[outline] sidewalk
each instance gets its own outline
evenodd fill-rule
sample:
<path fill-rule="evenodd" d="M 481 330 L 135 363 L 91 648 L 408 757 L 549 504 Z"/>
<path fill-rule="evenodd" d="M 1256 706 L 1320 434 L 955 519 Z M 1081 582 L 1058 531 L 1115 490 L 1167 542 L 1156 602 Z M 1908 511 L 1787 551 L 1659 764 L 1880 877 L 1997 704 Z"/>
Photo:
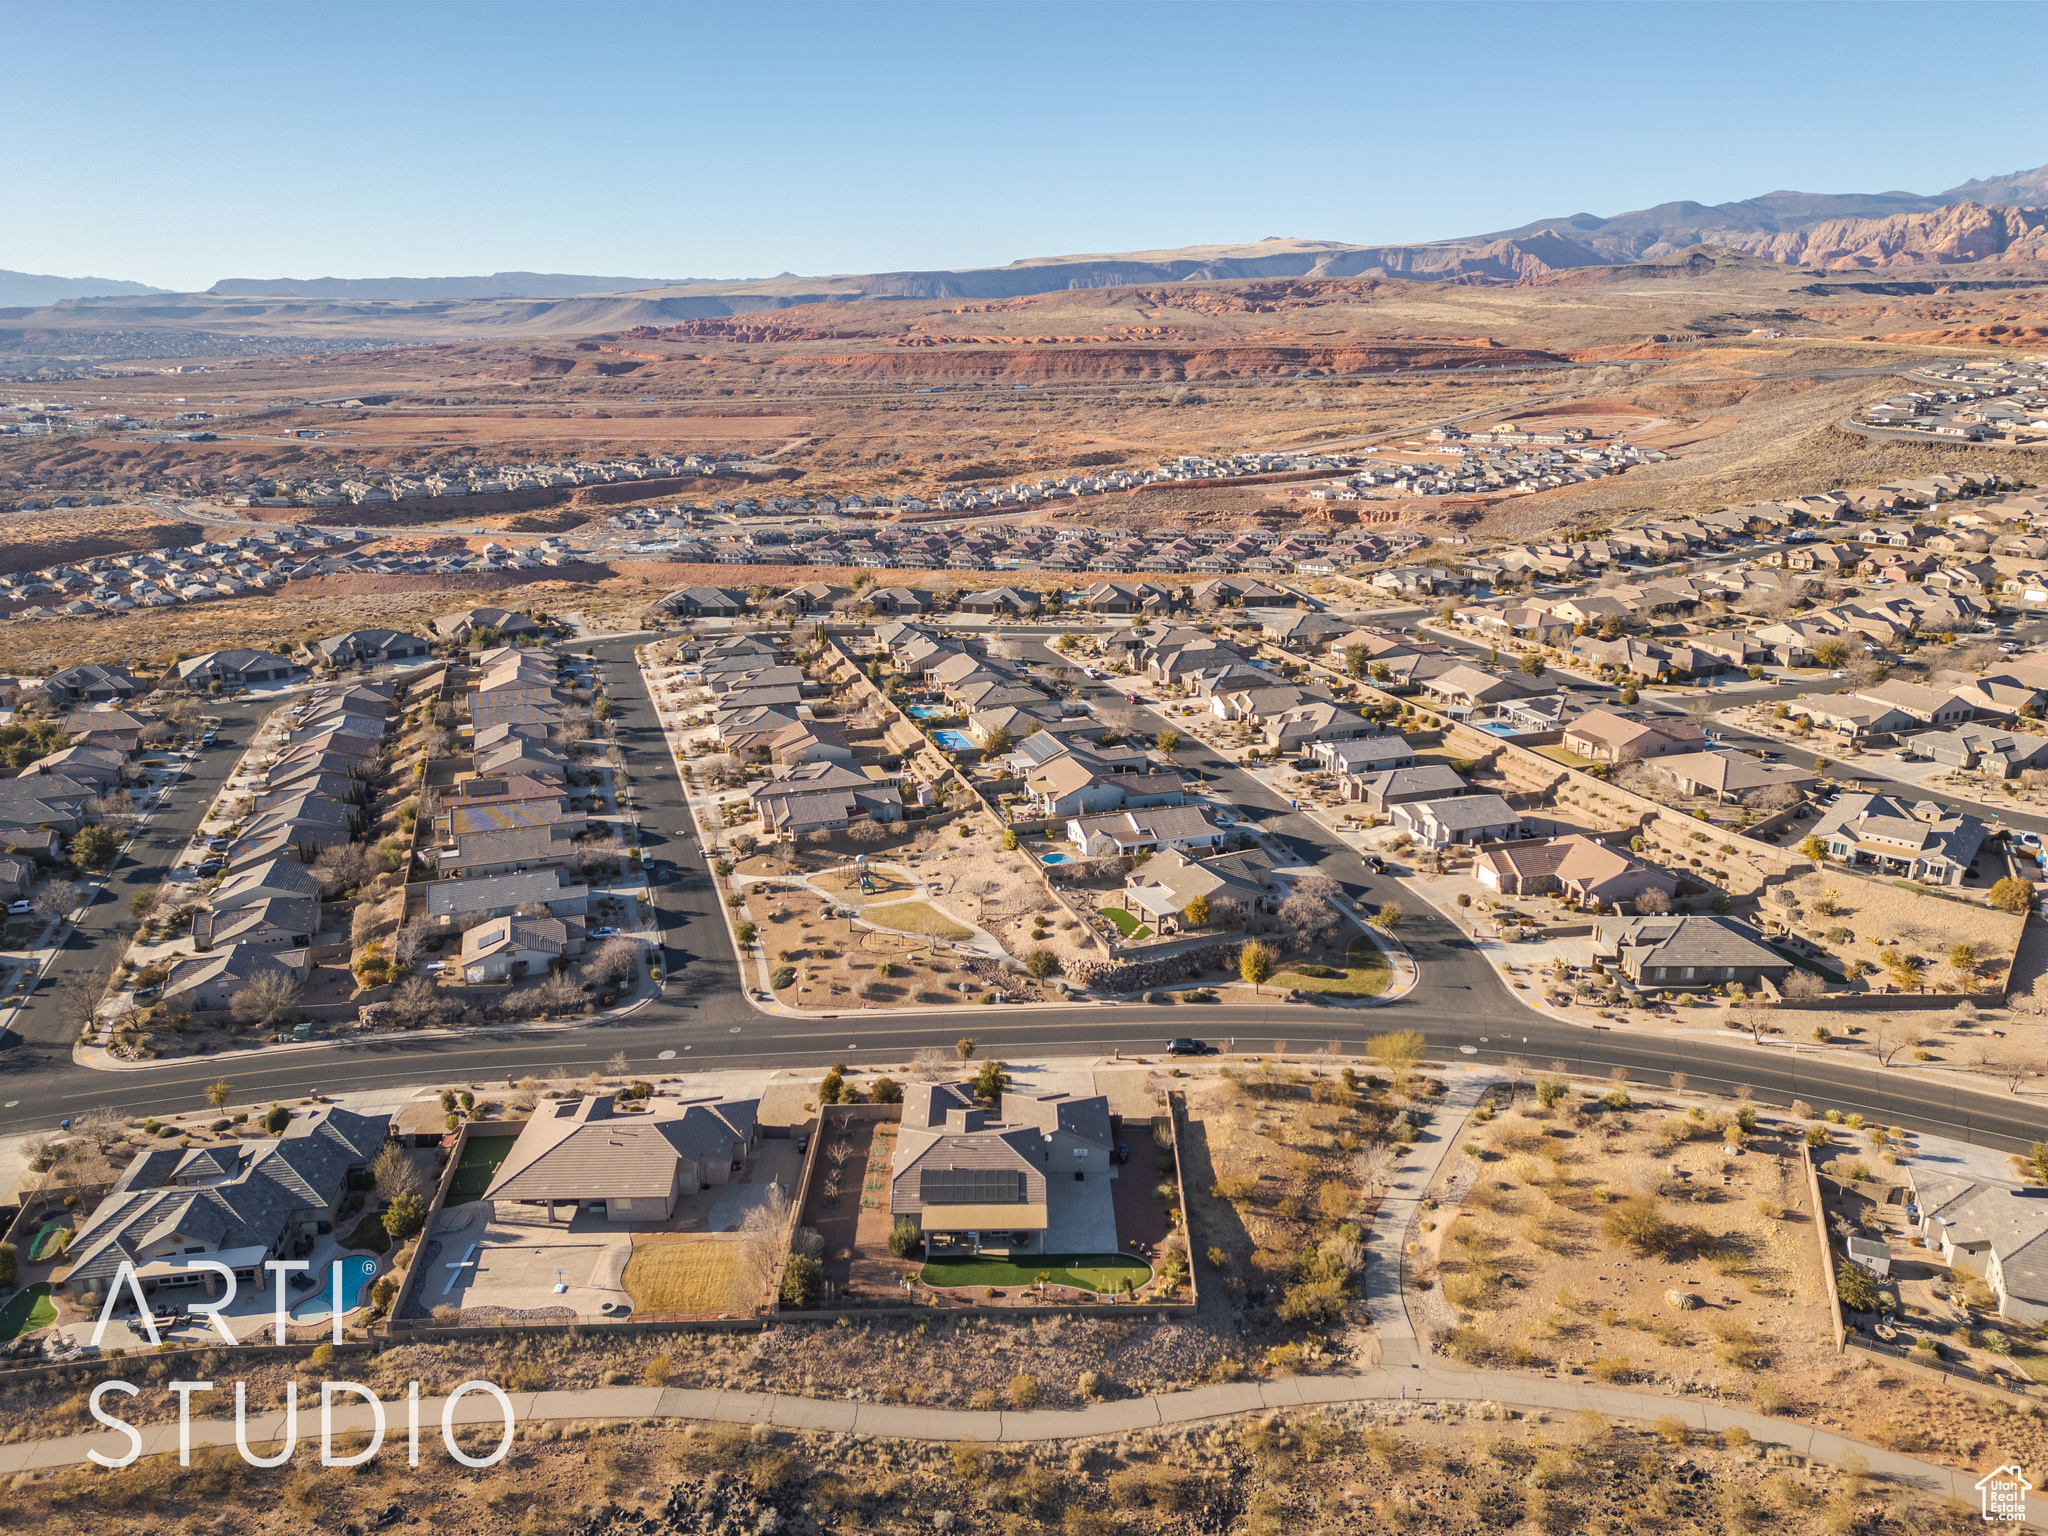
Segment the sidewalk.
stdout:
<path fill-rule="evenodd" d="M 1241 1415 L 1371 1401 L 1492 1403 L 1537 1415 L 1562 1415 L 1589 1409 L 1606 1418 L 1648 1422 L 1671 1415 L 1702 1435 L 1740 1426 L 1759 1443 L 1838 1465 L 1852 1456 L 1862 1458 L 1872 1476 L 1972 1504 L 1976 1473 L 1952 1470 L 1804 1425 L 1704 1401 L 1492 1372 L 1418 1370 L 1288 1378 L 1217 1386 L 1065 1410 L 974 1411 L 827 1400 L 706 1388 L 619 1387 L 567 1392 L 508 1392 L 515 1420 L 669 1419 L 767 1425 L 789 1430 L 932 1442 L 976 1441 L 1012 1445 L 1122 1434 Z M 85 1463 L 88 1448 L 116 1457 L 130 1449 L 124 1434 L 105 1431 L 0 1446 L 0 1477 Z M 476 1391 L 457 1402 L 451 1418 L 456 1425 L 502 1424 L 502 1411 L 490 1395 Z M 346 1394 L 336 1399 L 331 1422 L 337 1433 L 374 1429 L 371 1407 Z M 179 1452 L 179 1425 L 174 1421 L 136 1427 L 144 1456 Z M 247 1438 L 251 1447 L 278 1442 L 286 1433 L 286 1415 L 270 1410 L 249 1416 Z M 188 1425 L 192 1446 L 233 1446 L 234 1420 L 204 1419 Z M 382 1404 L 387 1422 L 385 1454 L 404 1454 L 407 1408 L 402 1398 Z M 423 1452 L 433 1456 L 446 1398 L 421 1398 L 419 1419 Z M 319 1441 L 319 1404 L 316 1396 L 300 1402 L 295 1430 L 301 1440 Z M 2027 1523 L 2048 1529 L 2048 1507 L 2035 1506 Z M 108 1405 L 118 1417 L 124 1400 Z"/>
<path fill-rule="evenodd" d="M 1496 1080 L 1491 1074 L 1478 1073 L 1452 1081 L 1443 1099 L 1430 1110 L 1430 1124 L 1406 1153 L 1378 1207 L 1368 1235 L 1363 1297 L 1377 1333 L 1381 1370 L 1417 1370 L 1432 1356 L 1407 1308 L 1403 1284 L 1404 1248 L 1425 1198 L 1470 1112 Z"/>

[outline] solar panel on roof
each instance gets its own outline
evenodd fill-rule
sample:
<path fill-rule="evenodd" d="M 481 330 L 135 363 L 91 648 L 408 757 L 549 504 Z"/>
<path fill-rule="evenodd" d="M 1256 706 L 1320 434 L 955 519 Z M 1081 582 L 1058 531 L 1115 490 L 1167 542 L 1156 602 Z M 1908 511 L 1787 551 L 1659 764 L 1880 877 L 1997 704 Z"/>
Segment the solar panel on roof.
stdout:
<path fill-rule="evenodd" d="M 920 1171 L 920 1200 L 928 1205 L 966 1205 L 1024 1203 L 1024 1181 L 1022 1173 L 1013 1169 L 925 1169 Z"/>

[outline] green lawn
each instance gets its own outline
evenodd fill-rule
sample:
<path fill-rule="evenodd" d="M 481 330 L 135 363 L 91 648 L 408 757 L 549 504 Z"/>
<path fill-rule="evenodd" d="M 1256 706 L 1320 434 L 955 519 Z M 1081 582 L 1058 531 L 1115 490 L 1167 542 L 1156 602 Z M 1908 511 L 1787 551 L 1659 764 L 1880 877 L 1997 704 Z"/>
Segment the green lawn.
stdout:
<path fill-rule="evenodd" d="M 1152 936 L 1152 930 L 1136 915 L 1122 908 L 1104 906 L 1097 912 L 1114 924 L 1124 939 L 1142 939 Z"/>
<path fill-rule="evenodd" d="M 932 1259 L 923 1266 L 923 1282 L 934 1287 L 1016 1288 L 1032 1285 L 1042 1271 L 1050 1284 L 1104 1293 L 1120 1290 L 1120 1281 L 1127 1276 L 1139 1288 L 1151 1278 L 1150 1266 L 1137 1259 L 1115 1254 L 1026 1256 L 1015 1262 L 995 1256 L 967 1256 Z"/>
<path fill-rule="evenodd" d="M 1534 747 L 1530 749 L 1538 755 L 1575 769 L 1583 769 L 1593 766 L 1593 761 L 1558 744 Z"/>
<path fill-rule="evenodd" d="M 0 1310 L 0 1342 L 9 1341 L 54 1322 L 56 1317 L 55 1307 L 48 1299 L 52 1288 L 48 1282 L 37 1282 L 25 1288 Z"/>
<path fill-rule="evenodd" d="M 498 1167 L 509 1153 L 518 1137 L 514 1136 L 471 1137 L 465 1145 L 461 1161 L 449 1187 L 446 1205 L 453 1206 L 474 1202 L 482 1197 Z"/>
<path fill-rule="evenodd" d="M 1341 974 L 1328 977 L 1311 976 L 1299 970 L 1291 969 L 1276 972 L 1268 983 L 1271 987 L 1334 995 L 1367 997 L 1382 994 L 1391 981 L 1391 971 L 1385 955 L 1367 938 L 1360 936 L 1349 947 Z"/>

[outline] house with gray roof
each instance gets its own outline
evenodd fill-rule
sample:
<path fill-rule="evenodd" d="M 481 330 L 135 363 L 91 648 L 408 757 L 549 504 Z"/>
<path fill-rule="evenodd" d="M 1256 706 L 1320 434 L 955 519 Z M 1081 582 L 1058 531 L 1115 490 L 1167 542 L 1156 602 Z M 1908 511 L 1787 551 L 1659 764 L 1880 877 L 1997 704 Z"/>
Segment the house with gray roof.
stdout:
<path fill-rule="evenodd" d="M 212 1294 L 218 1278 L 209 1271 L 186 1269 L 187 1260 L 200 1256 L 229 1266 L 241 1286 L 264 1287 L 263 1263 L 272 1258 L 304 1257 L 312 1248 L 321 1223 L 335 1219 L 352 1175 L 366 1170 L 385 1139 L 389 1116 L 359 1114 L 333 1105 L 293 1110 L 291 1122 L 276 1139 L 185 1149 L 158 1147 L 146 1150 L 123 1170 L 105 1199 L 80 1225 L 69 1249 L 73 1292 L 106 1291 L 124 1262 L 132 1263 L 146 1293 Z"/>
<path fill-rule="evenodd" d="M 242 648 L 201 654 L 175 664 L 171 678 L 188 689 L 203 691 L 217 683 L 228 690 L 253 684 L 281 682 L 303 674 L 304 670 L 286 658 L 267 651 Z"/>
<path fill-rule="evenodd" d="M 1828 856 L 1846 864 L 1936 885 L 1960 885 L 1985 839 L 1986 826 L 1974 816 L 1948 813 L 1932 800 L 1908 804 L 1889 795 L 1844 794 L 1816 823 L 1812 832 L 1826 847 Z"/>
<path fill-rule="evenodd" d="M 1348 739 L 1317 742 L 1311 754 L 1320 769 L 1346 777 L 1412 767 L 1418 760 L 1416 750 L 1405 736 L 1393 732 Z M 1358 798 L 1350 793 L 1347 785 L 1347 798 Z"/>
<path fill-rule="evenodd" d="M 315 662 L 325 666 L 371 665 L 424 658 L 431 654 L 428 640 L 392 629 L 374 628 L 351 631 L 312 642 L 307 651 Z"/>
<path fill-rule="evenodd" d="M 2036 1325 L 2048 1320 L 2048 1189 L 2016 1186 L 1930 1170 L 1908 1163 L 1906 1169 L 1919 1217 L 1917 1232 L 1930 1248 L 1938 1250 L 1954 1275 L 1983 1277 L 1997 1299 L 2000 1317 Z"/>
<path fill-rule="evenodd" d="M 1088 858 L 1154 852 L 1165 847 L 1184 851 L 1213 848 L 1224 836 L 1200 807 L 1182 805 L 1120 811 L 1109 815 L 1074 817 L 1067 822 L 1067 838 Z"/>
<path fill-rule="evenodd" d="M 1990 777 L 2008 781 L 2026 770 L 2048 766 L 2048 737 L 2013 732 L 1997 726 L 1973 723 L 1961 725 L 1952 730 L 1923 732 L 1908 739 L 1907 744 L 1914 753 L 1950 767 L 1981 771 Z"/>
<path fill-rule="evenodd" d="M 1461 790 L 1452 797 L 1399 802 L 1389 806 L 1391 820 L 1426 847 L 1439 849 L 1461 844 L 1491 842 L 1517 837 L 1521 832 L 1521 818 L 1499 794 L 1470 792 L 1472 787 L 1460 780 Z M 1423 770 L 1400 770 L 1411 775 Z"/>
<path fill-rule="evenodd" d="M 1410 802 L 1458 798 L 1479 793 L 1478 789 L 1444 762 L 1414 763 L 1410 765 L 1352 774 L 1344 780 L 1345 799 L 1364 803 L 1373 813 L 1388 814 L 1393 806 Z"/>
<path fill-rule="evenodd" d="M 1766 980 L 1779 987 L 1794 967 L 1790 959 L 1767 945 L 1759 932 L 1728 917 L 1699 915 L 1660 915 L 1612 919 L 1599 923 L 1594 954 L 1614 961 L 1625 976 L 1643 990 L 1700 990 L 1737 981 L 1754 991 Z"/>

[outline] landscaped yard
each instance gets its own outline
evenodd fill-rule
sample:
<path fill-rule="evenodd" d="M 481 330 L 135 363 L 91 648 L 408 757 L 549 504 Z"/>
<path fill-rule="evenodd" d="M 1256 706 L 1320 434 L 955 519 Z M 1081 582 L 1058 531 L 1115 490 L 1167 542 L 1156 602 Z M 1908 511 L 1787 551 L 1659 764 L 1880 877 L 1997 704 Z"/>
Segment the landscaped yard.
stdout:
<path fill-rule="evenodd" d="M 1278 988 L 1342 996 L 1377 996 L 1385 990 L 1391 979 L 1391 970 L 1385 955 L 1370 939 L 1360 935 L 1349 945 L 1343 966 L 1330 965 L 1282 970 L 1271 976 L 1269 985 Z"/>
<path fill-rule="evenodd" d="M 1536 754 L 1571 768 L 1582 769 L 1593 766 L 1593 761 L 1559 744 L 1530 748 Z"/>
<path fill-rule="evenodd" d="M 349 1235 L 342 1239 L 342 1247 L 366 1250 L 381 1254 L 389 1250 L 390 1238 L 380 1213 L 365 1214 L 356 1224 Z"/>
<path fill-rule="evenodd" d="M 1123 938 L 1128 940 L 1152 937 L 1152 930 L 1136 915 L 1122 908 L 1105 906 L 1098 909 L 1098 914 L 1114 924 Z"/>
<path fill-rule="evenodd" d="M 739 1295 L 742 1249 L 738 1242 L 702 1235 L 642 1238 L 635 1242 L 622 1282 L 639 1315 L 685 1314 L 694 1315 L 752 1311 L 754 1298 Z"/>
<path fill-rule="evenodd" d="M 56 1310 L 49 1298 L 52 1287 L 48 1282 L 35 1282 L 21 1291 L 0 1310 L 0 1341 L 8 1341 L 46 1326 L 56 1320 Z"/>
<path fill-rule="evenodd" d="M 62 1253 L 72 1231 L 64 1220 L 54 1220 L 44 1224 L 30 1244 L 28 1256 L 31 1261 L 40 1262 L 56 1257 Z"/>
<path fill-rule="evenodd" d="M 955 942 L 973 937 L 971 931 L 924 902 L 907 901 L 883 905 L 871 905 L 858 909 L 861 920 L 886 928 Z"/>
<path fill-rule="evenodd" d="M 1150 1266 L 1138 1259 L 1112 1254 L 1100 1255 L 1051 1255 L 1023 1258 L 1016 1261 L 990 1256 L 971 1256 L 932 1259 L 923 1266 L 922 1282 L 935 1288 L 962 1287 L 1021 1287 L 1033 1284 L 1042 1272 L 1050 1284 L 1103 1293 L 1118 1293 L 1127 1277 L 1135 1288 L 1143 1286 L 1151 1277 Z"/>
<path fill-rule="evenodd" d="M 461 1161 L 449 1187 L 446 1205 L 453 1206 L 474 1202 L 482 1197 L 498 1167 L 509 1153 L 516 1140 L 517 1136 L 494 1136 L 490 1137 L 473 1137 L 465 1144 Z"/>

